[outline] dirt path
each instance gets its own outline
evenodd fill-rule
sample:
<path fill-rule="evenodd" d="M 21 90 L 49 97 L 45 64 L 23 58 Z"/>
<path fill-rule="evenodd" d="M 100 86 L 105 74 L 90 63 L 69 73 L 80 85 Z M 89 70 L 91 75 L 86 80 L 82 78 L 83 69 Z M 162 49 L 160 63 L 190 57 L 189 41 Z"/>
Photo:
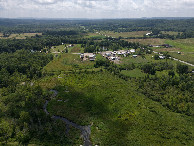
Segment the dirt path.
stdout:
<path fill-rule="evenodd" d="M 81 131 L 81 135 L 84 141 L 84 146 L 91 146 L 92 144 L 90 140 L 91 129 L 91 125 L 85 126 L 81 126 L 73 122 L 72 122 L 64 117 L 58 116 L 56 115 L 52 115 L 51 118 L 56 120 L 60 119 L 58 120 L 61 120 L 67 124 L 67 127 L 66 134 L 68 134 L 69 128 L 69 126 L 73 126 L 75 128 L 80 130 Z M 49 115 L 49 112 L 47 110 L 47 106 L 49 102 L 47 99 L 43 107 L 44 112 L 48 115 Z M 59 91 L 53 90 L 49 90 L 53 92 L 52 98 L 57 96 L 58 92 Z"/>

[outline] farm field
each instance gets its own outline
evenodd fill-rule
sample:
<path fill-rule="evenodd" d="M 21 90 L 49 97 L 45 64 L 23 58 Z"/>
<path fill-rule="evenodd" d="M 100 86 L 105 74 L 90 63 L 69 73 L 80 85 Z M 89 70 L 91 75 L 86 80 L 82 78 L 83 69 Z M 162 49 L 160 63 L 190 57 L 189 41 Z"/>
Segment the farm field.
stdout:
<path fill-rule="evenodd" d="M 146 39 L 124 39 L 125 41 L 138 43 L 146 45 L 161 45 L 165 43 L 165 39 L 153 38 L 148 38 Z"/>
<path fill-rule="evenodd" d="M 182 34 L 182 32 L 169 31 L 161 31 L 163 35 L 164 34 L 174 35 L 178 35 L 179 33 Z"/>
<path fill-rule="evenodd" d="M 88 33 L 88 34 L 83 37 L 85 38 L 89 38 L 102 39 L 106 37 L 97 33 Z"/>
<path fill-rule="evenodd" d="M 147 33 L 150 31 L 141 31 L 127 32 L 123 32 L 117 33 L 119 32 L 106 31 L 102 31 L 99 33 L 106 35 L 106 36 L 117 37 L 121 36 L 122 37 L 142 37 Z"/>
<path fill-rule="evenodd" d="M 169 44 L 177 48 L 180 48 L 180 51 L 185 52 L 194 52 L 194 38 L 189 38 L 187 39 L 170 40 L 165 40 L 165 43 Z"/>
<path fill-rule="evenodd" d="M 71 71 L 85 69 L 89 69 L 93 68 L 94 62 L 87 61 L 83 62 L 81 62 L 80 56 L 76 54 L 72 54 L 68 53 L 69 54 L 61 54 L 57 57 L 51 62 L 46 66 L 44 67 L 44 71 L 49 72 L 59 72 L 59 75 L 61 71 Z"/>
<path fill-rule="evenodd" d="M 15 39 L 13 38 L 18 39 L 26 39 L 28 36 L 29 38 L 34 36 L 39 35 L 40 35 L 41 37 L 42 33 L 26 33 L 16 34 L 12 34 L 8 37 L 3 37 L 3 36 L 2 32 L 0 35 L 0 39 Z"/>
<path fill-rule="evenodd" d="M 191 53 L 187 52 L 182 52 L 182 54 L 178 54 L 177 52 L 169 52 L 169 56 L 170 55 L 175 58 L 185 61 L 189 63 L 194 64 L 194 52 Z"/>

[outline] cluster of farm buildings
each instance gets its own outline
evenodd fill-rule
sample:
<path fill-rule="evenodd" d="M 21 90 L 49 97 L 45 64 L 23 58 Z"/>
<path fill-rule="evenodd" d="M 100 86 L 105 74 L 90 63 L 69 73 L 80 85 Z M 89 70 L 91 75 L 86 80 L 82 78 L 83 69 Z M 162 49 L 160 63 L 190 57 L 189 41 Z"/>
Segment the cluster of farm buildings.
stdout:
<path fill-rule="evenodd" d="M 132 54 L 132 57 L 136 58 L 138 56 L 136 55 L 135 54 L 136 50 L 134 49 L 130 49 L 132 50 L 127 50 L 111 51 L 107 51 L 99 52 L 99 54 L 100 54 L 104 57 L 105 57 L 110 60 L 112 61 L 116 61 L 120 60 L 120 58 L 121 56 L 126 57 L 127 57 L 127 56 Z M 83 53 L 79 55 L 81 56 L 80 57 L 83 61 L 87 60 L 94 61 L 96 57 L 97 56 L 93 53 Z"/>

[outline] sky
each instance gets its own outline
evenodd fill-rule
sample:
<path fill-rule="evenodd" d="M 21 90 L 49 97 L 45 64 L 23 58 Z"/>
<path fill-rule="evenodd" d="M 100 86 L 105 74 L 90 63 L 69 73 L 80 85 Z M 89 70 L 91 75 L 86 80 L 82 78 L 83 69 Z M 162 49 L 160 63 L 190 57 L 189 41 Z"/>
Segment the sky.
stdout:
<path fill-rule="evenodd" d="M 194 0 L 0 0 L 0 17 L 7 18 L 90 18 L 94 19 L 99 18 L 130 18 L 153 17 L 194 17 Z"/>

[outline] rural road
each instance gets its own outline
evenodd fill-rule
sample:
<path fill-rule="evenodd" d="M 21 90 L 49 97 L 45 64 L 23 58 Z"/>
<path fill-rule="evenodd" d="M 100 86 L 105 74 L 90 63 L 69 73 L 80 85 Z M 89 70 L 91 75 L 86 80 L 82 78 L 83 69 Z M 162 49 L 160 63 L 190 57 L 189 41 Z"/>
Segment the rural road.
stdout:
<path fill-rule="evenodd" d="M 184 61 L 174 58 L 172 58 L 173 60 L 178 61 L 180 62 L 191 66 L 194 67 L 194 65 L 190 63 Z"/>
<path fill-rule="evenodd" d="M 81 137 L 83 138 L 84 142 L 84 144 L 82 145 L 87 146 L 92 146 L 92 144 L 90 140 L 91 129 L 91 125 L 85 126 L 81 126 L 77 124 L 70 121 L 64 117 L 59 116 L 55 115 L 52 115 L 51 118 L 56 120 L 60 119 L 58 120 L 61 120 L 67 124 L 67 127 L 66 134 L 68 134 L 69 128 L 69 126 L 71 126 L 75 128 L 80 130 L 81 132 Z M 47 106 L 49 102 L 47 99 L 43 107 L 44 112 L 48 115 L 49 115 L 49 112 L 47 110 Z M 49 90 L 53 92 L 52 98 L 57 96 L 58 92 L 59 91 L 53 90 Z"/>
<path fill-rule="evenodd" d="M 173 60 L 178 61 L 187 65 L 194 67 L 194 65 L 190 63 L 180 60 L 176 58 L 172 57 Z M 160 52 L 152 51 L 155 53 L 159 53 Z"/>

